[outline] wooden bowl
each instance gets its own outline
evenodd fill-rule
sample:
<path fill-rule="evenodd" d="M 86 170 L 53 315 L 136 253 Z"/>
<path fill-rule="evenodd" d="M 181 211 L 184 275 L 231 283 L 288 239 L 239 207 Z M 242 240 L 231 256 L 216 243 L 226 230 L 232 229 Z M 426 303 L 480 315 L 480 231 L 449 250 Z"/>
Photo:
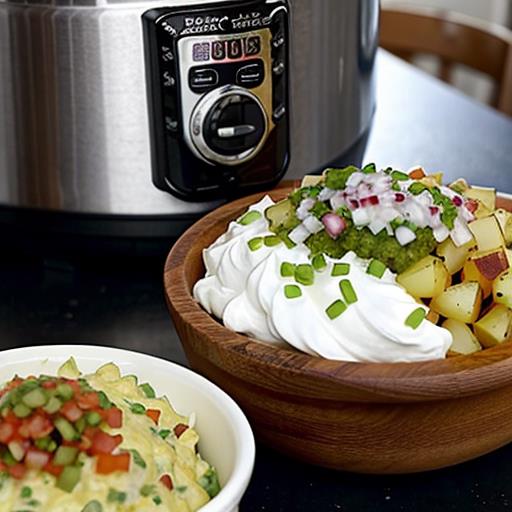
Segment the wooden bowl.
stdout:
<path fill-rule="evenodd" d="M 197 304 L 191 294 L 192 287 L 204 274 L 201 252 L 226 230 L 228 222 L 237 217 L 263 196 L 259 194 L 226 205 L 203 218 L 187 231 L 173 247 L 165 266 L 165 289 L 169 308 L 191 366 L 221 387 L 237 401 L 248 417 L 259 440 L 279 451 L 309 463 L 337 469 L 368 473 L 406 473 L 445 467 L 485 454 L 512 441 L 512 342 L 471 355 L 419 363 L 355 363 L 332 361 L 304 354 L 294 350 L 276 348 L 230 331 Z M 281 189 L 270 193 L 274 200 L 282 199 L 290 189 Z M 512 210 L 512 199 L 499 198 L 500 206 Z"/>

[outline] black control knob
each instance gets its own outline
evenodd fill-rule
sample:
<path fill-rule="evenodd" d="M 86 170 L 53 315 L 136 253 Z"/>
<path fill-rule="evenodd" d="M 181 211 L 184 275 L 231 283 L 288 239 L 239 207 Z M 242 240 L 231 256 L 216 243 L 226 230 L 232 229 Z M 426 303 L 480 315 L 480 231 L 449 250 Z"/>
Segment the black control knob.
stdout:
<path fill-rule="evenodd" d="M 230 86 L 225 88 L 216 90 L 206 95 L 196 108 L 192 117 L 191 130 L 191 138 L 196 148 L 206 160 L 227 165 L 235 165 L 240 164 L 254 157 L 264 144 L 268 131 L 267 115 L 259 99 L 249 91 L 240 87 Z"/>

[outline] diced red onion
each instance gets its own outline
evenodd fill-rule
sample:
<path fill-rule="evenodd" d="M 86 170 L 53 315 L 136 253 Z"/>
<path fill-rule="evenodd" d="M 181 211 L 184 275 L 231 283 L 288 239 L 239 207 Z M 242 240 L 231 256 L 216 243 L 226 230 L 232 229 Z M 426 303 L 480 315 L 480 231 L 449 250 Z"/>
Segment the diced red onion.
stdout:
<path fill-rule="evenodd" d="M 473 236 L 467 225 L 458 218 L 456 218 L 454 224 L 454 229 L 450 232 L 450 236 L 454 244 L 458 247 L 460 247 L 470 242 L 473 238 Z"/>
<path fill-rule="evenodd" d="M 354 199 L 350 199 L 349 201 L 349 205 L 354 209 L 360 208 L 359 207 L 359 201 L 358 201 Z"/>
<path fill-rule="evenodd" d="M 404 226 L 401 226 L 396 229 L 395 233 L 395 237 L 401 246 L 405 246 L 417 239 L 416 238 L 416 234 L 410 229 Z"/>
<path fill-rule="evenodd" d="M 361 182 L 365 179 L 365 174 L 361 172 L 356 172 L 351 175 L 347 181 L 347 187 L 350 187 L 357 188 Z"/>
<path fill-rule="evenodd" d="M 459 196 L 455 196 L 452 198 L 452 202 L 456 207 L 460 207 L 463 205 L 463 201 L 461 197 Z"/>
<path fill-rule="evenodd" d="M 378 196 L 374 195 L 367 197 L 361 199 L 360 201 L 361 207 L 375 206 L 379 205 L 380 202 Z"/>
<path fill-rule="evenodd" d="M 311 234 L 306 228 L 303 224 L 301 224 L 295 228 L 289 233 L 289 237 L 292 242 L 298 245 L 304 242 Z"/>
<path fill-rule="evenodd" d="M 302 223 L 307 230 L 312 234 L 316 234 L 324 229 L 324 227 L 323 223 L 314 216 L 312 214 L 305 219 L 304 219 L 303 223 Z"/>
<path fill-rule="evenodd" d="M 322 217 L 322 222 L 325 227 L 326 231 L 331 238 L 336 239 L 343 233 L 347 226 L 345 219 L 333 213 L 328 213 Z"/>
<path fill-rule="evenodd" d="M 397 192 L 395 195 L 395 201 L 399 203 L 400 203 L 404 202 L 406 198 L 405 194 L 401 193 L 402 192 Z"/>

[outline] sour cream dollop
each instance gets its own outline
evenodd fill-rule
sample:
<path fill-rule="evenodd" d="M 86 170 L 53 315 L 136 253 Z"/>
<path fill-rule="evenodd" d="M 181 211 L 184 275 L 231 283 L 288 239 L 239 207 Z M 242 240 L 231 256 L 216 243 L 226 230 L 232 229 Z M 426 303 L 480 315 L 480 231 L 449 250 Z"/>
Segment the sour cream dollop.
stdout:
<path fill-rule="evenodd" d="M 248 210 L 261 213 L 261 217 L 248 225 L 231 222 L 226 233 L 202 253 L 207 275 L 195 284 L 193 292 L 195 298 L 209 313 L 222 320 L 227 328 L 265 342 L 277 345 L 286 343 L 305 353 L 333 360 L 364 362 L 411 362 L 444 358 L 452 342 L 452 337 L 449 331 L 425 320 L 415 329 L 406 325 L 405 319 L 420 306 L 396 281 L 393 273 L 387 269 L 381 279 L 367 273 L 368 261 L 358 258 L 352 251 L 339 260 L 325 257 L 327 267 L 320 272 L 315 272 L 314 284 L 308 286 L 300 285 L 291 277 L 281 277 L 281 265 L 285 262 L 296 264 L 310 264 L 309 249 L 302 243 L 289 250 L 284 244 L 251 250 L 248 243 L 255 238 L 273 235 L 264 214 L 265 210 L 274 204 L 268 196 Z M 358 299 L 340 315 L 332 319 L 325 311 L 341 297 L 340 280 L 349 280 Z M 299 286 L 301 294 L 298 298 L 288 298 L 285 294 L 286 285 Z M 332 277 L 335 264 L 348 264 L 348 275 Z"/>

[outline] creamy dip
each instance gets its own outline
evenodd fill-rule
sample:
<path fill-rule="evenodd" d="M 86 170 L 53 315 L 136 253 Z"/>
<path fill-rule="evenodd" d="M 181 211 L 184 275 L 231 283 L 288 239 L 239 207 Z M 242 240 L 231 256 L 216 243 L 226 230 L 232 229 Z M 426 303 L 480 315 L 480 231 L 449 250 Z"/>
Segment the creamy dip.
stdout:
<path fill-rule="evenodd" d="M 380 278 L 368 273 L 369 261 L 359 258 L 351 251 L 339 259 L 325 257 L 325 267 L 320 271 L 315 271 L 314 282 L 305 285 L 296 282 L 293 276 L 283 278 L 283 265 L 307 265 L 311 263 L 309 250 L 303 243 L 289 249 L 284 243 L 268 246 L 264 244 L 256 250 L 250 247 L 251 241 L 273 236 L 264 214 L 265 210 L 274 204 L 268 196 L 248 210 L 262 214 L 250 223 L 231 222 L 227 232 L 202 253 L 207 273 L 194 287 L 194 297 L 209 313 L 222 320 L 227 328 L 265 342 L 276 344 L 286 343 L 306 353 L 334 360 L 376 362 L 410 362 L 444 358 L 452 341 L 451 332 L 437 326 L 425 319 L 412 328 L 406 320 L 421 308 L 427 310 L 395 282 L 395 275 L 387 268 Z M 342 285 L 348 295 L 340 302 Z"/>

